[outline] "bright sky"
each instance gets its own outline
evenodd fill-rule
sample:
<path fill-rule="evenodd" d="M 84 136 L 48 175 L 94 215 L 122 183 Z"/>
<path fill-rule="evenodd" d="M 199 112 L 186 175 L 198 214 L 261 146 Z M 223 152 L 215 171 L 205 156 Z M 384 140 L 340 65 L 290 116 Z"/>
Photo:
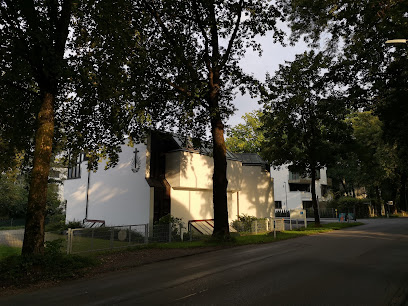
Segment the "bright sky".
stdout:
<path fill-rule="evenodd" d="M 279 44 L 280 43 L 274 44 L 271 37 L 266 36 L 259 39 L 262 45 L 263 53 L 262 57 L 258 57 L 258 53 L 252 51 L 248 51 L 245 57 L 242 61 L 241 67 L 248 73 L 252 73 L 259 80 L 264 81 L 266 73 L 269 72 L 272 76 L 278 68 L 279 64 L 282 64 L 286 61 L 294 61 L 295 55 L 303 52 L 307 49 L 306 45 L 303 41 L 298 43 L 295 47 L 289 46 L 284 47 Z M 246 113 L 261 108 L 257 100 L 252 100 L 249 95 L 242 96 L 238 94 L 235 100 L 235 105 L 238 110 L 230 118 L 227 123 L 228 125 L 233 126 L 245 122 L 240 118 Z"/>

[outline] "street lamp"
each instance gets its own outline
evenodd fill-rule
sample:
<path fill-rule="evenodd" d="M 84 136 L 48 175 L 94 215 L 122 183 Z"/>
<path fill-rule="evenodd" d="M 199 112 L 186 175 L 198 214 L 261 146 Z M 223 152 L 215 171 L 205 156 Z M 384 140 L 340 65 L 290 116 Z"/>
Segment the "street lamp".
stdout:
<path fill-rule="evenodd" d="M 390 40 L 388 40 L 387 39 L 386 44 L 407 44 L 407 39 L 394 39 Z"/>

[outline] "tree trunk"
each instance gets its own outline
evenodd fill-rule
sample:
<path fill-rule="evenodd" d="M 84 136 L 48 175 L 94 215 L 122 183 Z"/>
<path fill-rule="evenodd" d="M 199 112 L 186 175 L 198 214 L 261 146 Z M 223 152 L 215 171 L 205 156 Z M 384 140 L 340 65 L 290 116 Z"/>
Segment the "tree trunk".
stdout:
<path fill-rule="evenodd" d="M 227 178 L 227 171 L 226 148 L 224 137 L 224 125 L 222 122 L 219 106 L 219 101 L 220 79 L 219 72 L 216 67 L 210 73 L 208 102 L 211 121 L 211 129 L 213 141 L 213 159 L 214 163 L 213 184 L 213 198 L 214 220 L 214 224 L 213 237 L 220 239 L 229 239 L 230 235 L 229 230 L 228 218 L 227 187 L 228 183 Z"/>
<path fill-rule="evenodd" d="M 404 173 L 402 173 L 401 176 L 400 196 L 400 205 L 399 205 L 400 210 L 405 211 L 406 211 L 407 207 L 406 202 L 406 187 L 407 175 Z"/>
<path fill-rule="evenodd" d="M 52 146 L 54 131 L 54 103 L 55 95 L 48 92 L 44 94 L 40 111 L 38 117 L 38 125 L 35 138 L 35 147 L 33 164 L 27 209 L 24 239 L 22 251 L 22 255 L 37 254 L 42 254 L 44 251 L 44 224 L 46 209 L 48 179 L 52 150 Z"/>
<path fill-rule="evenodd" d="M 381 207 L 382 201 L 380 191 L 380 190 L 379 186 L 375 186 L 376 202 L 376 206 L 377 214 L 378 216 L 382 216 L 382 205 Z"/>
<path fill-rule="evenodd" d="M 224 238 L 222 239 L 229 237 L 228 210 L 227 201 L 227 187 L 228 183 L 227 178 L 227 171 L 226 148 L 224 138 L 224 126 L 222 123 L 221 118 L 214 118 L 211 122 L 212 127 L 213 145 L 214 172 L 213 175 L 213 196 L 214 218 L 214 226 L 213 237 Z"/>
<path fill-rule="evenodd" d="M 315 224 L 317 227 L 321 226 L 317 203 L 316 190 L 315 184 L 316 180 L 316 169 L 313 165 L 311 168 L 311 184 L 312 202 L 314 212 Z"/>

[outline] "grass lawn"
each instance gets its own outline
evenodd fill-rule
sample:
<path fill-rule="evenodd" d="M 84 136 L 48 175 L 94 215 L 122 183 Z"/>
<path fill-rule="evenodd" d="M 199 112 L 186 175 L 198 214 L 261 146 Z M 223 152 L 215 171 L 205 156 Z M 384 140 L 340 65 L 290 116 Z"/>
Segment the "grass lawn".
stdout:
<path fill-rule="evenodd" d="M 334 223 L 324 224 L 320 227 L 315 227 L 313 223 L 308 223 L 308 228 L 301 228 L 290 231 L 278 232 L 276 233 L 276 237 L 275 239 L 273 233 L 263 233 L 255 235 L 247 235 L 235 236 L 232 241 L 222 242 L 212 240 L 210 236 L 203 240 L 188 242 L 154 243 L 150 243 L 146 245 L 141 245 L 136 247 L 132 247 L 131 249 L 152 248 L 160 248 L 164 249 L 169 248 L 188 248 L 212 246 L 224 245 L 227 246 L 234 246 L 252 244 L 270 243 L 283 240 L 304 236 L 314 235 L 317 234 L 357 226 L 365 224 L 358 222 L 354 222 L 352 223 Z"/>
<path fill-rule="evenodd" d="M 21 248 L 16 247 L 12 247 L 3 245 L 0 245 L 0 260 L 2 260 L 2 259 L 12 255 L 20 255 L 21 253 Z"/>
<path fill-rule="evenodd" d="M 0 231 L 3 230 L 11 230 L 22 229 L 26 226 L 22 225 L 20 226 L 0 226 Z"/>

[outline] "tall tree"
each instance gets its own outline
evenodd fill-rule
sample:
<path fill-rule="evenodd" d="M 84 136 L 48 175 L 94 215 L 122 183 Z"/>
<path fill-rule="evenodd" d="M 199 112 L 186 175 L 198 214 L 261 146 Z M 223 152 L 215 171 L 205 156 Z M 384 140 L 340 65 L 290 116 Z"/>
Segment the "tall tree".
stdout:
<path fill-rule="evenodd" d="M 4 80 L 11 74 L 16 74 L 11 68 L 17 67 L 23 73 L 22 78 L 27 83 L 23 84 L 17 84 L 18 80 L 9 83 L 19 86 L 20 91 L 28 90 L 30 95 L 34 96 L 34 104 L 38 114 L 36 122 L 35 145 L 32 173 L 27 211 L 27 215 L 23 248 L 23 254 L 36 253 L 42 253 L 44 238 L 44 216 L 53 139 L 54 132 L 55 100 L 58 93 L 58 85 L 64 65 L 65 44 L 68 36 L 72 7 L 72 0 L 66 0 L 61 3 L 54 1 L 42 4 L 31 1 L 2 1 L 1 8 L 2 32 L 1 36 L 2 46 L 2 75 Z M 29 81 L 27 75 L 31 75 Z"/>
<path fill-rule="evenodd" d="M 143 49 L 148 55 L 149 67 L 146 76 L 154 87 L 151 94 L 156 95 L 157 89 L 161 89 L 161 97 L 164 103 L 176 111 L 170 116 L 181 126 L 192 125 L 196 127 L 190 130 L 193 136 L 202 136 L 209 125 L 212 137 L 214 166 L 213 183 L 214 229 L 213 236 L 221 238 L 229 237 L 227 204 L 226 149 L 224 138 L 224 121 L 234 110 L 232 102 L 237 89 L 246 89 L 255 83 L 250 76 L 245 75 L 238 64 L 243 57 L 247 48 L 251 47 L 256 51 L 260 51 L 260 46 L 255 39 L 256 35 L 271 35 L 274 41 L 282 41 L 284 33 L 277 28 L 277 21 L 282 17 L 279 11 L 268 1 L 249 1 L 245 0 L 233 1 L 198 0 L 188 1 L 177 0 L 155 1 L 138 0 L 138 6 L 143 14 L 134 17 L 148 23 L 139 34 L 144 42 Z"/>
<path fill-rule="evenodd" d="M 407 47 L 401 45 L 394 48 L 384 43 L 387 39 L 404 38 L 408 37 L 407 16 L 407 5 L 405 0 L 376 0 L 372 1 L 358 0 L 333 1 L 279 0 L 278 2 L 285 14 L 292 30 L 292 41 L 303 38 L 313 44 L 324 38 L 326 42 L 325 46 L 329 52 L 337 51 L 341 60 L 332 72 L 336 80 L 343 85 L 349 101 L 357 108 L 372 109 L 377 113 L 384 124 L 386 141 L 392 146 L 397 145 L 400 165 L 397 170 L 401 178 L 401 205 L 406 206 L 407 158 L 401 157 L 408 155 L 405 143 L 406 137 L 394 137 L 394 132 L 406 130 L 406 112 L 402 109 L 406 103 L 406 69 Z"/>
<path fill-rule="evenodd" d="M 408 92 L 408 49 L 406 45 L 404 46 L 398 46 L 398 51 L 394 55 L 394 59 L 387 68 L 386 72 L 387 78 L 382 86 L 377 99 L 375 110 L 383 124 L 383 130 L 384 140 L 388 143 L 390 147 L 395 147 L 396 154 L 398 165 L 395 169 L 395 177 L 399 179 L 399 201 L 398 205 L 399 209 L 406 211 L 408 209 L 407 200 L 407 188 L 406 188 L 408 176 L 408 141 L 407 137 L 408 129 L 408 106 L 407 102 Z"/>
<path fill-rule="evenodd" d="M 273 77 L 267 77 L 268 95 L 264 97 L 264 107 L 263 124 L 265 141 L 263 153 L 273 166 L 278 166 L 289 163 L 289 169 L 311 178 L 311 186 L 312 200 L 316 225 L 320 225 L 320 220 L 318 212 L 315 184 L 317 171 L 333 162 L 333 157 L 339 153 L 341 143 L 347 142 L 350 134 L 350 128 L 345 122 L 346 109 L 343 102 L 339 97 L 335 87 L 332 83 L 328 82 L 325 74 L 332 61 L 321 54 L 311 51 L 297 56 L 293 62 L 280 65 L 279 69 Z"/>
<path fill-rule="evenodd" d="M 1 0 L 0 5 L 0 85 L 2 90 L 0 94 L 1 110 L 0 139 L 9 143 L 10 150 L 2 150 L 5 156 L 9 156 L 23 149 L 33 149 L 31 180 L 29 192 L 23 248 L 23 254 L 43 253 L 44 244 L 44 220 L 46 205 L 48 179 L 53 148 L 61 143 L 78 151 L 85 148 L 95 152 L 100 145 L 104 145 L 105 150 L 115 163 L 115 155 L 123 138 L 122 128 L 127 125 L 126 117 L 122 116 L 129 107 L 138 108 L 137 95 L 123 94 L 125 88 L 131 87 L 126 93 L 139 92 L 130 85 L 126 64 L 133 55 L 123 55 L 128 45 L 135 46 L 135 32 L 128 14 L 132 7 L 128 1 L 120 0 L 107 3 L 103 1 L 52 0 L 47 1 L 31 0 Z M 94 37 L 86 34 L 100 34 Z M 133 102 L 128 103 L 131 95 Z"/>

